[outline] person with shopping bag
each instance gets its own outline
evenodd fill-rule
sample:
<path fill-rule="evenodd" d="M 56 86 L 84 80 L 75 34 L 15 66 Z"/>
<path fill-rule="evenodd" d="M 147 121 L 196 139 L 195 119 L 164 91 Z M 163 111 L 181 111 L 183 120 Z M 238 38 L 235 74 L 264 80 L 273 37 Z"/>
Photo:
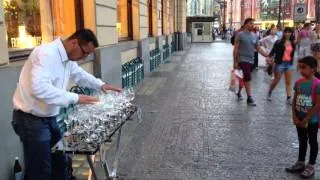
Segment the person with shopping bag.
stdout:
<path fill-rule="evenodd" d="M 258 39 L 252 33 L 252 32 L 254 28 L 254 19 L 252 18 L 247 18 L 244 23 L 243 28 L 244 26 L 244 30 L 238 34 L 235 40 L 233 56 L 234 56 L 234 69 L 241 69 L 243 73 L 243 76 L 244 86 L 246 90 L 247 96 L 247 102 L 248 106 L 256 106 L 256 104 L 253 99 L 251 95 L 251 73 L 253 69 L 254 59 L 254 54 L 255 50 L 256 50 L 266 58 L 268 54 L 265 52 L 263 50 L 258 44 Z M 242 99 L 241 90 L 237 93 L 238 100 Z"/>

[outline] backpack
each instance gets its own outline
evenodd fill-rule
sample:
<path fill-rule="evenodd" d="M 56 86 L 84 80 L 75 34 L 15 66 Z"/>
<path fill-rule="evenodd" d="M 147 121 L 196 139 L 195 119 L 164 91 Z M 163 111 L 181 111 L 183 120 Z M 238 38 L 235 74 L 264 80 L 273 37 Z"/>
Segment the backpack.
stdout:
<path fill-rule="evenodd" d="M 315 105 L 316 103 L 316 95 L 317 97 L 315 90 L 316 86 L 320 83 L 320 80 L 316 78 L 315 79 L 314 81 L 313 79 L 311 90 L 311 94 L 312 104 Z M 303 80 L 303 78 L 301 78 L 297 81 L 296 86 L 297 90 L 300 91 L 300 86 Z M 318 112 L 318 128 L 320 128 L 320 112 Z"/>

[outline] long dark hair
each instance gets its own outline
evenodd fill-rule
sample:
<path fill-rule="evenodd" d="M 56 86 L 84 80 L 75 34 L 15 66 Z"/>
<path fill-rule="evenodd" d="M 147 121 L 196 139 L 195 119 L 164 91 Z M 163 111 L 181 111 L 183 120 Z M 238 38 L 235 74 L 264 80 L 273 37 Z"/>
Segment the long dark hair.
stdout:
<path fill-rule="evenodd" d="M 291 34 L 290 38 L 288 39 L 292 42 L 290 43 L 294 43 L 294 38 L 295 40 L 294 35 L 294 33 L 292 32 L 294 32 L 292 28 L 288 27 L 284 27 L 286 28 L 283 30 L 283 33 L 281 41 L 285 42 L 286 38 L 285 40 L 285 35 L 283 35 L 287 32 L 290 32 Z"/>

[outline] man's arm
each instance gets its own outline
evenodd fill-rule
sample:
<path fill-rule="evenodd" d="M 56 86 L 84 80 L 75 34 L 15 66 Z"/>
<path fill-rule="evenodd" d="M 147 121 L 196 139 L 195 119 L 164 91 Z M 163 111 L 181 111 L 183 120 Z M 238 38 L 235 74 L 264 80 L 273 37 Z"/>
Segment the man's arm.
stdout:
<path fill-rule="evenodd" d="M 257 51 L 262 55 L 265 57 L 268 57 L 269 54 L 262 48 L 261 47 L 260 45 L 257 45 Z"/>
<path fill-rule="evenodd" d="M 121 91 L 121 88 L 114 86 L 108 84 L 95 77 L 91 74 L 85 71 L 75 62 L 70 62 L 71 64 L 71 74 L 70 79 L 75 83 L 81 86 L 88 87 L 98 90 L 102 90 L 106 92 L 107 90 L 118 91 L 118 92 Z"/>
<path fill-rule="evenodd" d="M 79 97 L 77 94 L 65 91 L 65 90 L 57 88 L 58 87 L 53 86 L 52 81 L 52 67 L 51 63 L 58 59 L 51 59 L 55 57 L 49 52 L 37 52 L 37 54 L 34 54 L 34 57 L 32 61 L 31 77 L 31 81 L 32 95 L 46 104 L 57 105 L 66 107 L 70 104 L 78 103 Z"/>
<path fill-rule="evenodd" d="M 238 57 L 239 42 L 239 38 L 237 34 L 235 37 L 234 47 L 233 56 L 234 61 L 233 68 L 236 69 L 238 68 L 238 61 L 239 55 Z"/>
<path fill-rule="evenodd" d="M 295 89 L 294 93 L 292 105 L 292 120 L 294 125 L 298 125 L 296 124 L 300 121 L 299 120 L 296 115 L 296 109 L 295 111 L 296 105 L 297 93 Z M 295 88 L 296 90 L 296 87 Z"/>

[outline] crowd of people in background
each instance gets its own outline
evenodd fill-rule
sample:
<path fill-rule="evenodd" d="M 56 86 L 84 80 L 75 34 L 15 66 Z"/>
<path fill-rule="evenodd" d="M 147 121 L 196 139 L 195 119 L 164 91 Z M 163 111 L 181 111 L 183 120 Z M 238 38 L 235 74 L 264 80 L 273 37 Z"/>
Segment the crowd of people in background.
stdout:
<path fill-rule="evenodd" d="M 258 66 L 258 53 L 264 56 L 267 67 L 266 72 L 272 77 L 269 89 L 266 93 L 268 101 L 272 101 L 272 94 L 283 74 L 285 78 L 286 98 L 286 105 L 292 105 L 292 122 L 296 127 L 299 143 L 299 153 L 298 160 L 291 166 L 285 169 L 287 172 L 294 173 L 299 172 L 301 177 L 308 178 L 314 176 L 316 160 L 318 153 L 318 149 L 317 134 L 319 125 L 320 99 L 320 62 L 320 24 L 314 25 L 310 23 L 306 23 L 302 26 L 290 27 L 285 27 L 272 25 L 265 31 L 260 31 L 259 28 L 254 26 L 254 19 L 248 17 L 244 22 L 243 26 L 234 32 L 230 38 L 230 40 L 234 47 L 234 70 L 238 69 L 242 71 L 244 84 L 247 96 L 247 102 L 248 106 L 256 106 L 251 93 L 251 74 Z M 295 69 L 301 74 L 300 78 L 296 80 L 292 89 L 292 80 Z M 240 82 L 237 93 L 236 93 L 238 100 L 242 100 L 242 86 Z M 309 142 L 310 150 L 309 162 L 305 165 L 305 158 Z M 296 60 L 297 66 L 294 66 Z"/>

